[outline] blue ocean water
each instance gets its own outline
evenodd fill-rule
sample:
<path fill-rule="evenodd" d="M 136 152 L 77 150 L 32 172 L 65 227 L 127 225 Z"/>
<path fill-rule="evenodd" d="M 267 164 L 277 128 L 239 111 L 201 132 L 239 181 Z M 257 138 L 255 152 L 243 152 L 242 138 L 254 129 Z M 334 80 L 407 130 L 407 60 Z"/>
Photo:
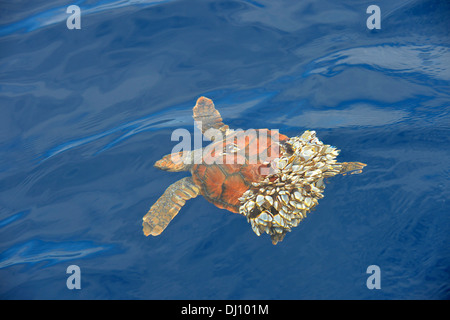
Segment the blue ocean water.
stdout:
<path fill-rule="evenodd" d="M 0 299 L 450 299 L 450 182 L 450 85 L 450 2 L 434 0 L 382 1 L 205 1 L 170 0 L 166 1 L 36 1 L 1 2 L 0 15 Z M 152 164 L 178 144 L 170 139 L 173 131 L 182 127 L 193 133 L 192 107 L 201 95 L 213 99 L 227 124 L 233 128 L 271 128 L 293 137 L 307 130 L 316 130 L 319 139 L 340 149 L 339 161 L 359 161 L 368 164 L 362 174 L 330 178 L 319 206 L 275 247 L 267 236 L 256 237 L 244 217 L 217 208 L 201 197 L 189 201 L 161 236 L 146 238 L 142 232 L 142 217 L 169 185 L 188 174 L 158 171 Z M 79 265 L 81 272 L 81 290 L 69 290 L 66 285 L 68 265 Z M 381 29 L 368 30 L 366 7 L 374 4 L 381 8 Z M 81 8 L 81 29 L 67 29 L 67 6 L 74 4 Z M 381 288 L 369 290 L 366 284 L 368 265 L 379 265 Z"/>

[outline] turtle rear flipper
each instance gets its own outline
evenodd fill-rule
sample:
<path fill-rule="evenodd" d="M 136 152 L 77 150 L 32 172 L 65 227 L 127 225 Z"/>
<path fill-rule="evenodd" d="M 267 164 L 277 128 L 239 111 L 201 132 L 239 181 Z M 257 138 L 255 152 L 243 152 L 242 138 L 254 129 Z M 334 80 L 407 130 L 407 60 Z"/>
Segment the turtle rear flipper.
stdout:
<path fill-rule="evenodd" d="M 366 165 L 366 164 L 359 162 L 344 162 L 339 164 L 343 165 L 342 166 L 342 168 L 340 172 L 338 173 L 345 175 L 349 173 L 350 174 L 358 174 L 362 172 L 362 170 Z"/>
<path fill-rule="evenodd" d="M 208 129 L 216 129 L 220 131 L 225 135 L 230 131 L 229 126 L 223 123 L 222 118 L 220 114 L 216 109 L 212 100 L 205 97 L 199 97 L 193 109 L 193 117 L 195 121 L 197 126 L 202 132 L 204 136 L 213 141 L 216 139 L 214 135 L 210 130 L 208 133 Z"/>
<path fill-rule="evenodd" d="M 147 214 L 143 218 L 143 231 L 146 236 L 151 235 L 155 236 L 161 234 L 170 222 L 178 213 L 181 208 L 185 203 L 185 201 L 196 197 L 200 191 L 199 187 L 195 185 L 191 177 L 186 177 L 177 181 L 168 187 L 164 193 L 149 210 Z"/>

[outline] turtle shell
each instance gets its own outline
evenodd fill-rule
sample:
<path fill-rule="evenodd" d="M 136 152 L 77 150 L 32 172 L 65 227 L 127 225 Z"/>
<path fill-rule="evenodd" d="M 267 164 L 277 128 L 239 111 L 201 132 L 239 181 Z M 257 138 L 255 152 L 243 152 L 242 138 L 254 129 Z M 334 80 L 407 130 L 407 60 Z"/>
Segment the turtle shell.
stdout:
<path fill-rule="evenodd" d="M 271 165 L 271 161 L 280 156 L 280 148 L 279 144 L 288 140 L 287 136 L 278 133 L 278 131 L 273 131 L 266 129 L 260 129 L 258 130 L 249 130 L 245 131 L 239 130 L 228 134 L 225 139 L 215 142 L 204 148 L 203 153 L 202 162 L 192 166 L 191 171 L 194 183 L 200 187 L 202 195 L 208 200 L 220 208 L 226 209 L 235 213 L 239 212 L 240 203 L 239 199 L 244 193 L 252 187 L 252 183 L 260 181 L 266 176 L 273 172 Z"/>

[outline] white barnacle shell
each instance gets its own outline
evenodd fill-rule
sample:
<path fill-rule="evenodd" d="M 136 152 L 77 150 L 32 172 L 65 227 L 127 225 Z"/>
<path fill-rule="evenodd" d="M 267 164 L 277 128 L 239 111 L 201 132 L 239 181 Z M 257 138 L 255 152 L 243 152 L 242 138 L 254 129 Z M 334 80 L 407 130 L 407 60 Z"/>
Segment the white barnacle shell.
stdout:
<path fill-rule="evenodd" d="M 272 221 L 272 217 L 271 214 L 266 211 L 264 211 L 257 217 L 261 220 L 265 222 L 270 222 Z"/>
<path fill-rule="evenodd" d="M 246 197 L 250 196 L 253 192 L 249 189 L 250 190 L 245 191 L 242 196 L 245 197 Z"/>
<path fill-rule="evenodd" d="M 287 163 L 286 159 L 280 159 L 280 161 L 278 161 L 277 166 L 277 168 L 281 170 L 282 169 L 284 169 Z"/>
<path fill-rule="evenodd" d="M 259 229 L 257 225 L 256 224 L 252 224 L 252 229 L 258 237 L 259 236 L 261 235 L 261 234 Z"/>
<path fill-rule="evenodd" d="M 300 140 L 305 142 L 309 141 L 310 137 L 310 132 L 311 131 L 307 130 L 301 135 Z"/>
<path fill-rule="evenodd" d="M 286 171 L 290 170 L 293 165 L 293 162 L 292 161 L 295 159 L 291 159 L 293 160 L 291 161 L 290 159 L 288 163 L 284 168 L 285 172 Z"/>
<path fill-rule="evenodd" d="M 302 210 L 307 208 L 306 207 L 304 203 L 302 202 L 297 202 L 296 205 L 296 209 Z"/>
<path fill-rule="evenodd" d="M 326 164 L 323 162 L 319 160 L 321 159 L 317 159 L 318 161 L 315 165 L 315 167 L 319 169 L 320 168 L 324 166 Z"/>
<path fill-rule="evenodd" d="M 302 178 L 298 175 L 293 175 L 291 179 L 291 183 L 294 184 L 298 183 L 298 181 Z"/>
<path fill-rule="evenodd" d="M 314 153 L 314 151 L 310 148 L 304 148 L 301 153 L 300 155 L 306 160 L 304 161 L 306 161 L 312 158 L 312 157 Z"/>
<path fill-rule="evenodd" d="M 336 148 L 331 147 L 333 146 L 327 145 L 326 146 L 325 153 L 329 154 L 333 152 L 335 149 Z"/>
<path fill-rule="evenodd" d="M 273 206 L 277 212 L 280 208 L 280 204 L 278 200 L 275 200 L 273 204 Z"/>
<path fill-rule="evenodd" d="M 274 219 L 273 217 L 273 222 L 277 225 L 282 227 L 286 226 L 285 225 L 284 219 L 280 216 L 282 215 L 277 214 L 279 215 L 275 215 Z"/>
<path fill-rule="evenodd" d="M 317 194 L 321 194 L 322 192 L 322 190 L 318 188 L 313 184 L 311 186 L 311 191 Z"/>
<path fill-rule="evenodd" d="M 259 225 L 266 226 L 267 224 L 267 222 L 261 219 L 259 215 L 258 217 L 255 218 L 255 223 Z"/>
<path fill-rule="evenodd" d="M 260 195 L 259 194 L 256 198 L 256 202 L 259 207 L 261 207 L 264 203 L 265 201 L 264 196 Z"/>
<path fill-rule="evenodd" d="M 304 200 L 304 204 L 308 207 L 310 207 L 312 203 L 312 198 L 308 197 L 307 196 Z"/>
<path fill-rule="evenodd" d="M 283 210 L 280 210 L 279 213 L 280 216 L 286 220 L 290 221 L 292 219 L 291 214 L 288 213 Z"/>
<path fill-rule="evenodd" d="M 323 178 L 321 178 L 317 180 L 315 184 L 316 186 L 317 187 L 321 189 L 323 189 L 325 186 L 323 180 Z"/>
<path fill-rule="evenodd" d="M 301 209 L 295 209 L 292 214 L 293 216 L 293 220 L 294 218 L 297 219 L 301 219 L 303 218 Z"/>
<path fill-rule="evenodd" d="M 321 174 L 322 172 L 321 170 L 317 169 L 318 170 L 314 170 L 306 172 L 305 176 L 307 177 L 314 176 Z"/>
<path fill-rule="evenodd" d="M 293 219 L 290 221 L 290 225 L 293 227 L 294 227 L 298 226 L 300 219 Z"/>
<path fill-rule="evenodd" d="M 298 151 L 301 147 L 301 142 L 297 141 L 295 141 L 292 145 L 292 146 L 294 150 L 294 152 Z"/>
<path fill-rule="evenodd" d="M 245 207 L 247 211 L 251 211 L 255 206 L 255 202 L 251 200 L 247 202 L 245 206 Z"/>
<path fill-rule="evenodd" d="M 289 206 L 283 206 L 281 210 L 280 211 L 282 210 L 287 213 L 288 213 L 293 209 Z"/>
<path fill-rule="evenodd" d="M 271 207 L 273 205 L 274 201 L 272 197 L 268 195 L 264 197 L 265 201 L 269 203 Z"/>
<path fill-rule="evenodd" d="M 303 197 L 300 192 L 296 191 L 293 193 L 294 198 L 298 201 L 302 201 L 303 199 Z"/>

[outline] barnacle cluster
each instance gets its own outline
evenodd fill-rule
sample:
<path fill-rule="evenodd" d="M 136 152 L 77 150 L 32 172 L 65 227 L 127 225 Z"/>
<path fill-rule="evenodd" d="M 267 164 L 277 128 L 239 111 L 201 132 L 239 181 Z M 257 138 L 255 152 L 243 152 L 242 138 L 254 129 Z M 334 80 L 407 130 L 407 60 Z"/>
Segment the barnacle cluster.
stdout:
<path fill-rule="evenodd" d="M 282 241 L 287 232 L 291 232 L 291 228 L 296 227 L 317 204 L 319 199 L 323 198 L 324 178 L 330 177 L 339 174 L 343 168 L 343 164 L 336 161 L 339 150 L 329 145 L 324 145 L 316 136 L 316 131 L 306 131 L 300 136 L 291 138 L 280 146 L 281 156 L 271 162 L 273 173 L 268 175 L 261 181 L 252 183 L 252 187 L 243 194 L 239 199 L 241 203 L 239 213 L 245 216 L 251 225 L 253 230 L 258 236 L 265 232 L 270 235 L 273 244 Z"/>

